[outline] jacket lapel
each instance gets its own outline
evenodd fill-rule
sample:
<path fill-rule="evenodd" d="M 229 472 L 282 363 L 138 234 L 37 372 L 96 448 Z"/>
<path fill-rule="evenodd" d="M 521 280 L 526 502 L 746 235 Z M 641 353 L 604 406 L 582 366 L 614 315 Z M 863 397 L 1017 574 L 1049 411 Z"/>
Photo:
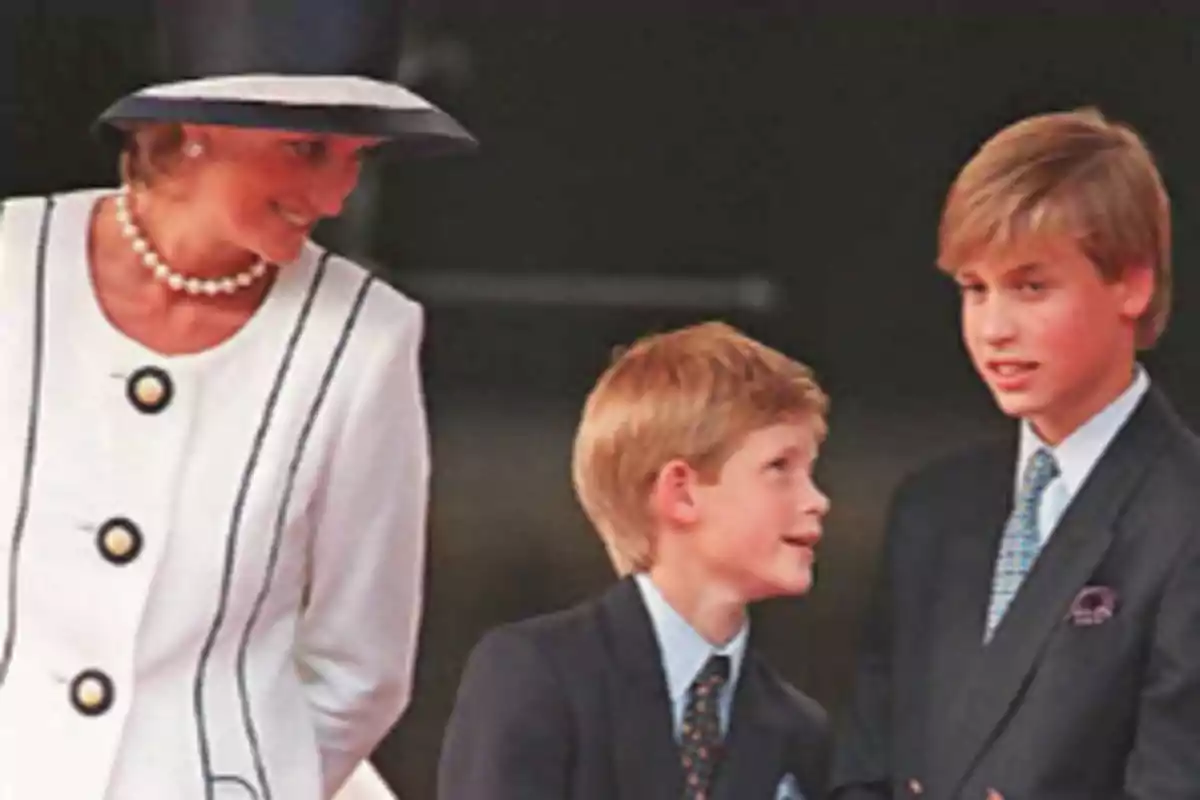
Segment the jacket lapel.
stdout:
<path fill-rule="evenodd" d="M 768 683 L 770 679 L 752 651 L 748 653 L 735 693 L 725 752 L 720 763 L 711 795 L 712 800 L 742 800 L 774 797 L 778 784 L 784 773 L 784 759 L 790 728 L 787 706 L 772 701 Z M 802 787 L 808 797 L 811 791 L 821 791 L 825 787 Z M 797 775 L 797 780 L 803 780 L 803 776 Z"/>
<path fill-rule="evenodd" d="M 971 670 L 962 681 L 965 689 L 953 709 L 942 753 L 936 760 L 948 767 L 950 788 L 958 787 L 1028 685 L 1038 659 L 1055 628 L 1062 622 L 1074 597 L 1090 578 L 1110 545 L 1117 520 L 1165 437 L 1169 412 L 1164 399 L 1152 390 L 1115 438 L 1073 500 L 1025 580 L 986 648 L 981 647 Z M 974 626 L 982 637 L 982 614 Z M 990 572 L 982 585 L 990 592 Z M 967 633 L 965 624 L 958 635 Z"/>
<path fill-rule="evenodd" d="M 957 496 L 949 514 L 935 524 L 945 529 L 938 533 L 944 543 L 934 575 L 937 587 L 930 625 L 934 637 L 929 686 L 929 708 L 935 722 L 934 731 L 947 729 L 945 711 L 959 707 L 964 685 L 963 676 L 971 673 L 982 654 L 984 626 L 995 560 L 1002 531 L 1012 503 L 1014 447 L 1003 447 L 989 452 L 970 479 L 971 491 Z"/>
<path fill-rule="evenodd" d="M 678 748 L 673 735 L 671 704 L 667 692 L 660 649 L 647 611 L 634 581 L 627 577 L 602 598 L 603 626 L 607 647 L 618 667 L 612 693 L 611 722 L 614 735 L 615 771 L 619 797 L 634 800 L 651 797 L 672 798 L 682 796 L 683 777 Z"/>

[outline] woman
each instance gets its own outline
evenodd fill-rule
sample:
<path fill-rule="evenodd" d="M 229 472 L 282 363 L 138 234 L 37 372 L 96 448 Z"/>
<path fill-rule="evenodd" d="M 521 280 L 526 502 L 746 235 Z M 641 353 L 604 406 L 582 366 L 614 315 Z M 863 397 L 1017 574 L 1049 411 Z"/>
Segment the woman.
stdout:
<path fill-rule="evenodd" d="M 418 305 L 307 238 L 317 220 L 336 215 L 357 179 L 363 153 L 388 143 L 407 153 L 470 148 L 473 139 L 453 120 L 414 94 L 376 77 L 395 70 L 395 59 L 376 34 L 399 32 L 393 9 L 360 2 L 274 4 L 178 0 L 164 4 L 163 33 L 177 73 L 193 79 L 154 85 L 115 103 L 101 121 L 123 137 L 122 187 L 8 201 L 0 218 L 0 448 L 0 798 L 86 800 L 315 800 L 332 796 L 393 723 L 408 700 L 419 617 L 429 457 L 417 362 L 423 319 Z"/>

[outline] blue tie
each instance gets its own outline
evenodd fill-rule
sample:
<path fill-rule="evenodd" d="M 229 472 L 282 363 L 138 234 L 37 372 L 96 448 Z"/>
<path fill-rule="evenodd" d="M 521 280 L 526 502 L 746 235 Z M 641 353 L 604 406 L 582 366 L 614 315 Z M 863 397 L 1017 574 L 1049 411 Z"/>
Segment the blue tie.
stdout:
<path fill-rule="evenodd" d="M 1038 521 L 1038 512 L 1046 488 L 1059 474 L 1059 468 L 1052 454 L 1044 449 L 1039 449 L 1032 456 L 1025 470 L 1013 511 L 1005 527 L 995 567 L 984 638 L 985 642 L 989 641 L 1037 556 L 1041 545 Z"/>

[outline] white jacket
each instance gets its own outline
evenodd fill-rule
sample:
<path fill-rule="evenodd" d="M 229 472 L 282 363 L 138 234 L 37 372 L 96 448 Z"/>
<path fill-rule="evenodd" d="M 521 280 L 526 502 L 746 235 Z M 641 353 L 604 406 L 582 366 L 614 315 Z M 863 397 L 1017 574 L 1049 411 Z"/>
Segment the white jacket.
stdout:
<path fill-rule="evenodd" d="M 102 191 L 6 202 L 0 222 L 0 709 L 0 798 L 74 800 L 328 800 L 394 722 L 408 701 L 420 614 L 429 461 L 418 361 L 423 319 L 420 307 L 351 263 L 309 245 L 297 262 L 283 268 L 262 307 L 234 337 L 200 355 L 160 356 L 115 329 L 92 291 L 87 258 L 88 218 Z"/>

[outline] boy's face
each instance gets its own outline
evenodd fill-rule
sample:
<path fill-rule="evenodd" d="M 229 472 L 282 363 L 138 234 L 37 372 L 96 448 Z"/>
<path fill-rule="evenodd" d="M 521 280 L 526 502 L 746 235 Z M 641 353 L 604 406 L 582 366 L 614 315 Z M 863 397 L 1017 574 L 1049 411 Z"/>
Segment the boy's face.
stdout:
<path fill-rule="evenodd" d="M 813 482 L 812 470 L 819 446 L 811 424 L 804 422 L 786 422 L 751 432 L 725 462 L 715 482 L 694 487 L 698 525 L 695 531 L 695 550 L 711 579 L 733 589 L 742 600 L 749 601 L 774 596 L 806 593 L 813 581 L 814 549 L 822 534 L 822 521 L 831 503 Z"/>
<path fill-rule="evenodd" d="M 1118 280 L 1104 280 L 1095 264 L 1067 237 L 1027 239 L 1005 249 L 984 253 L 960 269 L 956 276 L 962 295 L 962 334 L 972 361 L 1004 413 L 1027 419 L 1046 442 L 1057 444 L 1118 396 L 1131 379 L 1137 321 L 1150 303 L 1154 282 L 1150 267 L 1129 267 Z"/>

